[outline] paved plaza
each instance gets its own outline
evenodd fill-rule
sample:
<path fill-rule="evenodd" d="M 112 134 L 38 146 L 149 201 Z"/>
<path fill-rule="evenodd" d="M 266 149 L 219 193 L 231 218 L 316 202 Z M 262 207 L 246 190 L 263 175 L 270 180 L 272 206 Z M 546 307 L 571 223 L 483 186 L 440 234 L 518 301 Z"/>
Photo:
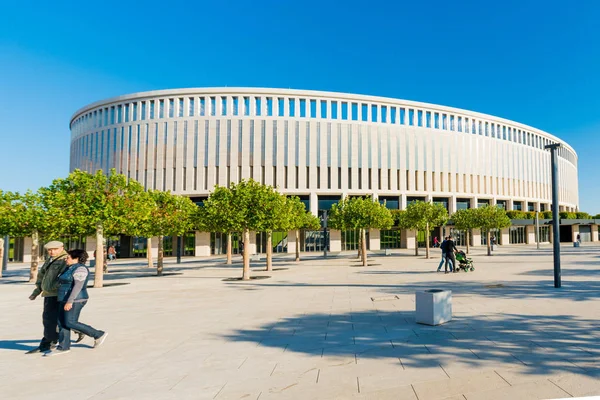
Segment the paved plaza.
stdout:
<path fill-rule="evenodd" d="M 354 253 L 334 254 L 326 260 L 313 255 L 296 264 L 289 255 L 276 256 L 272 273 L 263 271 L 265 262 L 254 262 L 252 275 L 271 277 L 244 282 L 223 280 L 241 276 L 240 256 L 234 257 L 234 266 L 225 266 L 223 258 L 185 258 L 179 266 L 169 259 L 163 277 L 155 277 L 141 260 L 120 260 L 112 264 L 103 289 L 90 289 L 90 300 L 80 320 L 110 333 L 104 346 L 92 350 L 93 340 L 88 338 L 60 358 L 23 354 L 40 340 L 42 301 L 28 301 L 32 286 L 26 283 L 26 265 L 11 265 L 0 286 L 0 385 L 4 399 L 305 399 L 487 399 L 544 399 L 600 395 L 600 247 L 589 245 L 579 248 L 563 247 L 563 288 L 554 289 L 551 246 L 537 250 L 533 246 L 505 246 L 496 250 L 493 257 L 484 256 L 484 247 L 471 251 L 476 268 L 475 272 L 450 274 L 436 273 L 440 250 L 432 250 L 433 259 L 413 256 L 415 250 L 397 250 L 390 256 L 371 254 L 368 267 L 361 267 Z M 454 321 L 437 327 L 415 324 L 415 291 L 433 288 L 453 290 Z"/>

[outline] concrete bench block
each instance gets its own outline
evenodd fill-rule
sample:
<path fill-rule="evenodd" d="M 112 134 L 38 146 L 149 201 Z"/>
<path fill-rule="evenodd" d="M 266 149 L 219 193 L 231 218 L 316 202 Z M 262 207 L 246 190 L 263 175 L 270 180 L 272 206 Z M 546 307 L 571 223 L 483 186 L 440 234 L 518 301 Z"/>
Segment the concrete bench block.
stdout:
<path fill-rule="evenodd" d="M 416 292 L 416 316 L 415 318 L 417 323 L 429 325 L 439 325 L 448 322 L 452 320 L 452 293 L 450 290 L 432 289 L 423 291 Z"/>

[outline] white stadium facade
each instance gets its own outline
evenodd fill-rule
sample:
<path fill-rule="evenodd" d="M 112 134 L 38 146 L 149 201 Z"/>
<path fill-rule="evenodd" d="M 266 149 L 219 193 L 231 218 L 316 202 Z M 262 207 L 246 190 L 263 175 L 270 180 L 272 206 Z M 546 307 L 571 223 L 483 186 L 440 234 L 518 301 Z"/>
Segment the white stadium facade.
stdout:
<path fill-rule="evenodd" d="M 551 176 L 550 153 L 543 146 L 560 142 L 558 162 L 560 211 L 578 211 L 578 181 L 577 154 L 569 144 L 551 134 L 523 124 L 485 114 L 444 106 L 382 97 L 315 91 L 259 88 L 199 88 L 153 91 L 121 96 L 93 103 L 77 111 L 71 119 L 70 168 L 92 172 L 112 169 L 142 183 L 148 189 L 166 190 L 189 197 L 199 203 L 209 195 L 215 186 L 250 178 L 275 187 L 282 193 L 299 196 L 316 215 L 344 196 L 370 195 L 385 201 L 389 208 L 404 209 L 408 203 L 417 199 L 443 203 L 450 213 L 462 208 L 473 208 L 485 204 L 502 206 L 508 210 L 539 211 L 551 210 Z M 413 231 L 370 231 L 369 244 L 371 250 L 414 247 L 419 241 Z M 186 254 L 200 255 L 221 254 L 224 241 L 220 235 L 196 232 L 186 237 Z M 530 243 L 533 228 L 514 226 L 496 234 L 500 243 Z M 332 232 L 327 243 L 331 251 L 354 249 L 356 242 L 354 232 Z M 320 251 L 325 242 L 319 232 L 303 232 L 301 245 L 303 251 Z M 143 244 L 135 238 L 118 238 L 123 256 L 141 255 Z M 293 233 L 282 232 L 277 241 L 275 251 L 294 252 Z M 251 251 L 264 252 L 263 235 L 257 234 Z M 486 239 L 476 231 L 472 239 L 476 246 Z"/>

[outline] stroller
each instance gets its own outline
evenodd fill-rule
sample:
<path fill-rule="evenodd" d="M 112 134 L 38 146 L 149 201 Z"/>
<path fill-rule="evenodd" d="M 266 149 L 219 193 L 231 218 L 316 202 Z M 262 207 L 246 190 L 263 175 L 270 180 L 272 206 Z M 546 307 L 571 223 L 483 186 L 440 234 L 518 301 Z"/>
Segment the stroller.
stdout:
<path fill-rule="evenodd" d="M 454 271 L 457 272 L 462 269 L 464 272 L 473 271 L 475 270 L 472 259 L 467 257 L 463 250 L 459 251 L 455 253 L 455 258 L 459 266 L 455 266 Z"/>

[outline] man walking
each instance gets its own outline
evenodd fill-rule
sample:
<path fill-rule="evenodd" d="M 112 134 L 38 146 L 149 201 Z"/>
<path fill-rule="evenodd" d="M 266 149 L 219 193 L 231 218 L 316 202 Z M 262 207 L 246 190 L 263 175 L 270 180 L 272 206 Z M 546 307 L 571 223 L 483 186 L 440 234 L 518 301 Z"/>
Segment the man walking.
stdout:
<path fill-rule="evenodd" d="M 456 262 L 455 257 L 455 253 L 457 250 L 455 243 L 450 235 L 448 238 L 446 250 L 446 262 L 445 273 L 448 273 L 447 267 L 449 262 L 450 264 L 450 272 L 453 272 L 455 270 Z"/>
<path fill-rule="evenodd" d="M 445 262 L 445 273 L 447 273 L 448 262 L 447 261 L 447 254 L 446 254 L 448 247 L 448 239 L 450 239 L 450 237 L 448 236 L 444 238 L 444 239 L 440 246 L 442 253 L 442 259 L 438 267 L 437 272 L 440 272 L 442 266 Z M 452 272 L 453 268 L 453 264 L 451 261 L 450 265 L 450 269 Z"/>
<path fill-rule="evenodd" d="M 49 241 L 44 247 L 48 253 L 48 257 L 40 269 L 37 278 L 35 285 L 35 289 L 29 297 L 30 300 L 34 300 L 41 294 L 44 299 L 43 314 L 42 316 L 44 329 L 43 337 L 40 342 L 39 346 L 25 353 L 30 354 L 49 351 L 51 347 L 55 347 L 58 340 L 58 320 L 59 304 L 57 300 L 58 282 L 58 277 L 66 268 L 66 260 L 67 254 L 64 249 L 64 244 L 59 241 Z"/>

